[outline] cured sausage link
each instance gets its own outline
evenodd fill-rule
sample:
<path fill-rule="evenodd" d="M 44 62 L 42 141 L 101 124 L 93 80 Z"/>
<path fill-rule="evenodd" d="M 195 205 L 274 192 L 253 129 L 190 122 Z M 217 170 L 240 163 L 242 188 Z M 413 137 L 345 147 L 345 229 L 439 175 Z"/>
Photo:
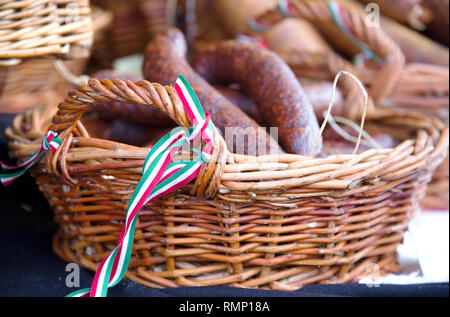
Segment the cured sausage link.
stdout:
<path fill-rule="evenodd" d="M 264 123 L 272 127 L 278 127 L 279 142 L 287 152 L 308 156 L 319 133 L 319 125 L 312 106 L 305 94 L 300 84 L 290 68 L 277 54 L 253 44 L 231 41 L 226 41 L 219 44 L 213 49 L 199 53 L 194 62 L 194 68 L 209 82 L 213 84 L 228 84 L 235 83 L 240 85 L 242 89 L 257 105 Z M 321 149 L 321 141 L 316 148 L 316 155 Z"/>
<path fill-rule="evenodd" d="M 156 36 L 148 45 L 145 52 L 144 61 L 143 72 L 145 79 L 154 82 L 158 82 L 164 85 L 173 85 L 179 74 L 183 75 L 193 88 L 206 112 L 210 113 L 212 119 L 215 125 L 224 133 L 226 128 L 230 128 L 234 131 L 233 144 L 231 144 L 226 140 L 230 151 L 234 152 L 231 147 L 238 149 L 243 149 L 245 153 L 238 153 L 240 154 L 257 155 L 284 152 L 273 138 L 252 119 L 245 114 L 240 108 L 232 103 L 222 95 L 215 89 L 204 79 L 192 69 L 185 57 L 186 51 L 186 42 L 182 33 L 178 29 L 170 28 L 164 32 Z M 249 143 L 256 142 L 256 146 Z M 244 144 L 236 144 L 240 142 L 244 142 Z"/>

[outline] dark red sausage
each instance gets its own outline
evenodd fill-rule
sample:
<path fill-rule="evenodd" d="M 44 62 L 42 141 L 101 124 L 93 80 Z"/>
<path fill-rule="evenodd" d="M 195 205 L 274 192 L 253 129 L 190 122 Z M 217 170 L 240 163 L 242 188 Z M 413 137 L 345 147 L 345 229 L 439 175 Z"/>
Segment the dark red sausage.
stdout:
<path fill-rule="evenodd" d="M 272 127 L 278 127 L 279 142 L 287 152 L 305 155 L 309 154 L 319 133 L 319 126 L 311 104 L 305 94 L 299 82 L 287 64 L 277 55 L 269 50 L 263 49 L 256 45 L 234 41 L 224 41 L 211 50 L 199 53 L 194 62 L 194 68 L 209 82 L 215 84 L 227 84 L 236 83 L 240 85 L 242 89 L 255 103 L 258 107 L 262 118 L 266 124 Z M 321 151 L 321 142 L 318 143 L 315 154 Z"/>
<path fill-rule="evenodd" d="M 280 153 L 282 151 L 277 142 L 265 132 L 262 132 L 257 123 L 246 115 L 241 109 L 232 103 L 222 95 L 215 89 L 204 79 L 192 69 L 185 57 L 186 51 L 186 43 L 183 34 L 177 29 L 171 28 L 156 36 L 148 45 L 145 52 L 143 73 L 146 80 L 160 83 L 164 85 L 173 85 L 179 74 L 182 74 L 192 86 L 200 100 L 205 111 L 210 113 L 212 119 L 215 125 L 224 133 L 226 127 L 233 129 L 237 127 L 241 128 L 233 131 L 236 133 L 236 139 L 232 144 L 229 138 L 227 142 L 228 149 L 233 152 L 239 152 L 243 154 L 256 155 L 270 153 Z M 257 142 L 257 146 L 249 143 L 246 137 L 246 133 L 243 129 L 255 135 Z M 244 150 L 244 153 L 236 150 L 240 148 Z M 240 143 L 236 140 L 243 140 L 244 144 Z M 225 138 L 227 141 L 227 134 Z"/>
<path fill-rule="evenodd" d="M 162 137 L 172 129 L 170 128 L 162 128 L 150 127 L 138 124 L 131 123 L 118 120 L 112 120 L 92 117 L 94 116 L 86 116 L 81 119 L 84 126 L 91 137 L 103 139 L 135 146 L 149 146 L 154 144 Z"/>
<path fill-rule="evenodd" d="M 323 120 L 323 114 L 328 109 L 331 97 L 333 84 L 327 81 L 322 81 L 318 82 L 313 82 L 305 84 L 302 84 L 303 89 L 308 99 L 312 105 L 317 118 L 318 118 L 319 122 Z M 259 113 L 258 107 L 248 96 L 243 93 L 239 87 L 231 86 L 223 86 L 215 85 L 214 87 L 223 95 L 232 102 L 237 105 L 250 117 L 262 125 L 263 121 Z M 336 88 L 334 102 L 332 110 L 332 115 L 341 115 L 343 110 L 344 100 L 342 94 L 338 88 Z"/>
<path fill-rule="evenodd" d="M 253 119 L 261 125 L 263 121 L 262 120 L 257 107 L 255 103 L 237 87 L 227 86 L 217 86 L 217 85 L 213 87 L 218 91 L 231 102 L 239 107 L 243 111 L 251 118 Z"/>

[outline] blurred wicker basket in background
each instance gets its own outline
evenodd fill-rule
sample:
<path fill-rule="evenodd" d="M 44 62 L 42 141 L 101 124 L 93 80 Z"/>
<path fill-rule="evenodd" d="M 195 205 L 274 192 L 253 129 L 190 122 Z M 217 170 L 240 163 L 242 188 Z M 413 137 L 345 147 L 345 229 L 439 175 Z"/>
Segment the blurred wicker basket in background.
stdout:
<path fill-rule="evenodd" d="M 92 26 L 90 6 L 88 0 L 74 0 L 16 1 L 7 0 L 0 2 L 0 112 L 16 113 L 39 104 L 43 104 L 54 98 L 58 98 L 67 91 L 68 85 L 56 71 L 53 66 L 54 61 L 60 59 L 70 71 L 77 75 L 81 74 L 89 57 L 89 53 L 92 43 Z"/>
<path fill-rule="evenodd" d="M 142 53 L 146 45 L 153 35 L 169 25 L 175 25 L 175 20 L 177 5 L 176 1 L 156 0 L 117 0 L 113 1 L 105 0 L 91 0 L 92 4 L 101 8 L 111 13 L 112 17 L 112 21 L 109 29 L 102 42 L 101 49 L 94 50 L 94 54 L 99 56 L 96 60 L 100 61 L 103 65 L 95 65 L 99 68 L 109 68 L 115 59 L 137 53 Z"/>
<path fill-rule="evenodd" d="M 114 55 L 109 46 L 108 41 L 108 32 L 110 32 L 112 25 L 113 17 L 113 13 L 93 5 L 91 6 L 92 14 L 94 34 L 93 45 L 91 52 L 91 55 L 88 66 L 87 73 L 91 73 L 98 69 L 102 69 L 111 65 L 111 61 L 114 59 Z"/>

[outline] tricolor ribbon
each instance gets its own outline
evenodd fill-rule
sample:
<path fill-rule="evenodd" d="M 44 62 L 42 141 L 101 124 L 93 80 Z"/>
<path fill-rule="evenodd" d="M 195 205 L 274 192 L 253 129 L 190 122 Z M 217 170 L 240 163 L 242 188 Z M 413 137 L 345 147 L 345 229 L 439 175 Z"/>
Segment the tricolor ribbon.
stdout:
<path fill-rule="evenodd" d="M 16 180 L 41 159 L 45 156 L 46 152 L 50 150 L 53 152 L 55 152 L 62 142 L 61 140 L 56 137 L 57 133 L 50 130 L 44 138 L 40 147 L 32 156 L 22 163 L 16 166 L 5 164 L 4 162 L 0 162 L 2 173 L 0 173 L 0 182 L 5 186 L 10 184 Z"/>
<path fill-rule="evenodd" d="M 257 45 L 262 48 L 267 49 L 268 49 L 268 45 L 263 38 L 263 37 L 257 35 L 251 34 L 244 32 L 243 32 L 236 35 L 236 40 L 240 42 L 248 43 L 252 43 Z"/>
<path fill-rule="evenodd" d="M 342 6 L 336 2 L 332 1 L 326 3 L 334 22 L 337 26 L 347 37 L 353 43 L 361 50 L 361 53 L 356 55 L 353 60 L 356 65 L 363 63 L 368 60 L 374 61 L 381 65 L 384 64 L 384 60 L 374 53 L 365 42 L 361 41 L 349 26 L 349 23 Z M 282 0 L 277 3 L 277 9 L 285 18 L 294 17 L 292 5 L 289 0 Z M 259 33 L 267 31 L 271 26 L 261 22 L 256 18 L 249 19 L 247 23 L 248 27 L 252 30 Z M 239 40 L 249 42 L 257 42 L 257 38 L 251 35 L 239 34 L 237 38 Z"/>
<path fill-rule="evenodd" d="M 256 17 L 255 18 L 249 19 L 247 22 L 248 27 L 252 30 L 256 32 L 265 32 L 271 27 L 258 21 Z"/>
<path fill-rule="evenodd" d="M 265 24 L 259 21 L 258 21 L 257 17 L 256 17 L 249 19 L 247 22 L 247 26 L 252 30 L 258 33 L 267 31 L 270 27 L 270 25 Z M 290 1 L 284 0 L 277 2 L 277 8 L 280 13 L 285 17 L 294 17 L 294 15 L 292 11 L 292 5 Z"/>
<path fill-rule="evenodd" d="M 330 1 L 327 5 L 332 17 L 333 21 L 342 32 L 342 33 L 346 35 L 348 39 L 358 47 L 361 51 L 361 53 L 356 55 L 353 60 L 354 64 L 358 64 L 367 60 L 372 60 L 378 62 L 379 64 L 383 64 L 384 60 L 376 55 L 369 47 L 365 42 L 361 41 L 349 26 L 349 22 L 342 6 L 336 2 Z"/>
<path fill-rule="evenodd" d="M 112 251 L 100 264 L 95 275 L 91 288 L 84 289 L 73 292 L 67 297 L 93 297 L 106 296 L 108 288 L 114 286 L 121 281 L 127 270 L 133 245 L 134 233 L 139 210 L 149 202 L 167 194 L 188 183 L 197 176 L 203 164 L 209 162 L 213 151 L 213 125 L 208 114 L 204 112 L 202 107 L 194 91 L 183 76 L 179 75 L 175 85 L 176 90 L 192 123 L 192 127 L 188 130 L 178 127 L 162 138 L 152 147 L 143 165 L 142 176 L 135 189 L 129 201 L 125 222 L 119 237 L 118 244 Z M 201 151 L 191 150 L 199 154 L 192 160 L 171 161 L 172 157 L 180 152 L 181 147 L 186 144 L 190 145 L 202 139 L 205 143 Z"/>
<path fill-rule="evenodd" d="M 284 0 L 277 2 L 277 7 L 279 12 L 285 17 L 290 18 L 290 17 L 294 17 L 294 15 L 292 12 L 292 3 L 291 5 L 290 1 Z"/>

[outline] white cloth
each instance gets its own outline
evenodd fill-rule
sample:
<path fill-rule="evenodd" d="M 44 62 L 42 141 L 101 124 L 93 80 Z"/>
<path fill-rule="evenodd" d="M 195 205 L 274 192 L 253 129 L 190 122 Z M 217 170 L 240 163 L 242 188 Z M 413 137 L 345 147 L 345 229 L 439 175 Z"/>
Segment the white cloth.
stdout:
<path fill-rule="evenodd" d="M 379 284 L 407 284 L 426 283 L 449 282 L 449 211 L 423 211 L 417 213 L 410 223 L 409 228 L 404 237 L 404 243 L 398 246 L 399 260 L 399 274 L 392 274 L 374 279 L 374 275 L 361 279 L 360 283 L 366 284 L 371 286 Z"/>
<path fill-rule="evenodd" d="M 137 53 L 139 54 L 135 54 L 118 58 L 113 62 L 113 67 L 114 71 L 115 71 L 122 74 L 131 74 L 142 75 L 143 59 L 144 59 L 143 54 Z"/>

